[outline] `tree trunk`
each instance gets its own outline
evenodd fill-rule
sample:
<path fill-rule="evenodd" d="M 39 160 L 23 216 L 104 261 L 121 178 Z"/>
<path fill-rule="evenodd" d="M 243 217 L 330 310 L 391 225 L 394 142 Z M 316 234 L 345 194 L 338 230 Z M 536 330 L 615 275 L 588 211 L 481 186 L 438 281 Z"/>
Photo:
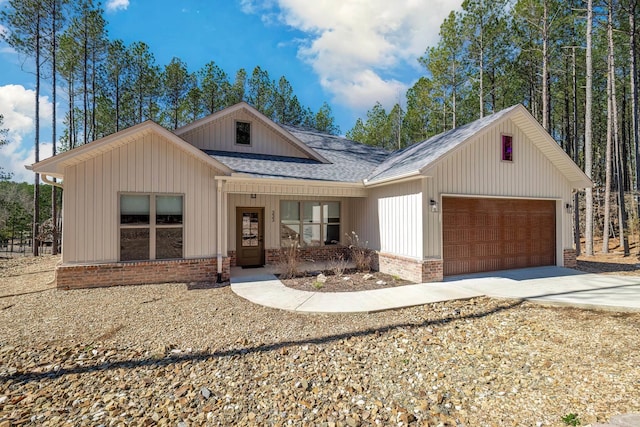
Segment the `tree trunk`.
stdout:
<path fill-rule="evenodd" d="M 56 146 L 57 142 L 56 127 L 57 82 L 56 75 L 57 71 L 56 62 L 56 52 L 57 48 L 56 44 L 57 38 L 57 0 L 52 0 L 52 19 L 51 50 L 52 56 L 51 60 L 52 70 L 52 156 L 56 156 Z M 52 236 L 52 255 L 58 255 L 58 250 L 57 209 L 57 187 L 53 185 L 51 195 Z M 54 177 L 54 183 L 56 180 Z"/>
<path fill-rule="evenodd" d="M 484 78 L 484 31 L 483 18 L 482 16 L 480 26 L 480 37 L 479 44 L 480 42 L 479 63 L 479 118 L 484 118 L 484 86 L 483 82 Z"/>
<path fill-rule="evenodd" d="M 41 15 L 40 6 L 37 7 L 35 43 L 36 86 L 35 95 L 35 140 L 34 144 L 35 158 L 35 163 L 39 162 L 39 141 L 40 137 L 39 130 L 39 106 L 40 84 L 40 57 L 41 31 L 40 27 L 41 21 Z M 38 173 L 35 173 L 34 182 L 34 197 L 33 201 L 34 205 L 32 232 L 32 252 L 34 256 L 39 256 L 39 250 L 37 242 L 39 231 L 39 203 L 40 189 L 39 184 L 40 178 Z"/>
<path fill-rule="evenodd" d="M 613 53 L 611 49 L 612 31 L 611 20 L 609 19 L 607 28 L 607 32 L 609 40 L 609 48 L 607 58 L 607 116 L 606 139 L 605 170 L 605 183 L 603 219 L 602 253 L 609 253 L 610 221 L 610 196 L 612 168 L 612 160 L 613 118 L 613 109 L 615 108 L 612 103 L 612 80 L 615 76 L 612 76 L 613 69 L 612 64 L 612 59 Z"/>
<path fill-rule="evenodd" d="M 548 21 L 548 6 L 546 0 L 543 3 L 543 15 L 542 54 L 543 58 L 542 69 L 542 125 L 548 132 L 550 128 L 550 111 L 549 100 L 550 98 L 548 85 L 549 81 L 548 76 L 549 73 L 548 68 L 549 57 L 548 50 L 548 40 L 549 36 Z"/>
<path fill-rule="evenodd" d="M 452 75 L 453 79 L 452 90 L 452 129 L 456 129 L 456 116 L 457 112 L 456 108 L 457 88 L 457 83 L 455 61 L 455 56 L 452 62 Z"/>
<path fill-rule="evenodd" d="M 88 118 L 89 102 L 88 98 L 89 94 L 88 87 L 88 75 L 89 71 L 88 68 L 89 64 L 88 51 L 88 20 L 85 10 L 83 18 L 84 29 L 83 38 L 83 102 L 84 100 L 83 109 L 83 123 L 84 127 L 83 132 L 83 144 L 88 143 L 88 129 L 89 123 Z"/>
<path fill-rule="evenodd" d="M 587 0 L 587 7 L 586 46 L 586 85 L 585 108 L 585 145 L 584 149 L 585 165 L 585 173 L 591 180 L 592 176 L 592 86 L 593 82 L 592 57 L 592 38 L 593 16 L 593 0 Z M 586 212 L 585 230 L 586 250 L 586 255 L 591 256 L 594 254 L 593 247 L 593 191 L 592 187 L 588 187 L 585 192 Z"/>
<path fill-rule="evenodd" d="M 575 45 L 572 49 L 572 69 L 573 91 L 573 119 L 574 123 L 573 130 L 573 159 L 577 166 L 578 163 L 578 113 L 577 90 L 576 56 Z M 574 200 L 573 204 L 574 208 L 574 243 L 577 257 L 581 254 L 580 227 L 579 198 L 577 190 L 574 194 Z"/>
<path fill-rule="evenodd" d="M 614 42 L 613 35 L 613 6 L 614 0 L 610 0 L 608 11 L 608 40 L 610 56 L 609 67 L 609 73 L 611 77 L 611 81 L 610 85 L 611 91 L 611 108 L 613 133 L 613 137 L 616 151 L 618 175 L 618 195 L 619 217 L 619 228 L 620 246 L 623 248 L 625 257 L 629 255 L 629 246 L 626 237 L 626 213 L 624 195 L 624 172 L 622 158 L 621 142 L 619 136 L 616 90 L 615 73 Z"/>
<path fill-rule="evenodd" d="M 630 78 L 632 111 L 631 118 L 632 123 L 633 145 L 635 152 L 635 182 L 637 214 L 636 227 L 640 226 L 640 154 L 638 120 L 638 89 L 637 85 L 636 52 L 636 31 L 635 16 L 637 5 L 635 0 L 630 3 L 629 15 L 630 47 L 629 55 L 630 63 Z"/>

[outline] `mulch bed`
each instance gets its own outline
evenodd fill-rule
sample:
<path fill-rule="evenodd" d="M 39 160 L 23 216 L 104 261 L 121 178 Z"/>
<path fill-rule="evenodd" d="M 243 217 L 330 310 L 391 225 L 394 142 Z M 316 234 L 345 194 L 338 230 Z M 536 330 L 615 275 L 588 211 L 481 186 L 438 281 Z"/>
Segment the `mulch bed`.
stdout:
<path fill-rule="evenodd" d="M 290 279 L 280 279 L 286 286 L 295 289 L 306 291 L 319 292 L 348 292 L 381 289 L 406 285 L 415 283 L 387 274 L 373 271 L 366 273 L 353 271 L 349 272 L 347 271 L 341 275 L 337 275 L 326 272 L 323 273 L 326 279 L 323 284 L 318 278 L 319 272 L 309 273 L 303 276 L 297 277 Z"/>

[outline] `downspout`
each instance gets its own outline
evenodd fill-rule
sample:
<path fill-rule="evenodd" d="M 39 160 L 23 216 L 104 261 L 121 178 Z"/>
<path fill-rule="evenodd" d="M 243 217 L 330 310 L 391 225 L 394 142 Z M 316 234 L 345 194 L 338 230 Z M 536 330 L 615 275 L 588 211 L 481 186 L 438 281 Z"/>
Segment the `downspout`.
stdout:
<path fill-rule="evenodd" d="M 43 175 L 40 175 L 41 180 L 47 184 L 63 189 L 63 185 L 62 183 L 51 180 L 47 175 L 41 174 Z"/>
<path fill-rule="evenodd" d="M 223 182 L 220 178 L 217 181 L 217 188 L 216 207 L 217 211 L 216 218 L 216 230 L 217 262 L 217 283 L 222 283 L 222 217 L 222 192 Z"/>

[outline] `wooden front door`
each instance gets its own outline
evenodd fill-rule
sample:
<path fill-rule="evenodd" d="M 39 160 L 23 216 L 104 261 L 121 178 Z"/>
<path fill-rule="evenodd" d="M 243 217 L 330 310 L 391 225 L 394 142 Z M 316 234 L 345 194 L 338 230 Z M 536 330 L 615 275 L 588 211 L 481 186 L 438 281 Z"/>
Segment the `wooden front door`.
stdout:
<path fill-rule="evenodd" d="M 236 211 L 236 264 L 239 266 L 259 266 L 264 265 L 264 208 L 244 208 L 238 207 Z"/>
<path fill-rule="evenodd" d="M 444 197 L 442 211 L 444 276 L 479 272 L 554 265 L 556 249 L 555 200 L 540 200 Z"/>

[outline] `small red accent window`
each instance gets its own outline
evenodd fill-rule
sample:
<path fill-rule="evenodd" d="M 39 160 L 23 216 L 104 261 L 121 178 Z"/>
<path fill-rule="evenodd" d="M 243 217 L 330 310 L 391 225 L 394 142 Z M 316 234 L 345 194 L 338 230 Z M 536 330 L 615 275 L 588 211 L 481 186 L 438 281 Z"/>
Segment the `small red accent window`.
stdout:
<path fill-rule="evenodd" d="M 506 135 L 502 135 L 502 160 L 505 161 L 513 161 L 513 153 L 512 136 Z"/>

